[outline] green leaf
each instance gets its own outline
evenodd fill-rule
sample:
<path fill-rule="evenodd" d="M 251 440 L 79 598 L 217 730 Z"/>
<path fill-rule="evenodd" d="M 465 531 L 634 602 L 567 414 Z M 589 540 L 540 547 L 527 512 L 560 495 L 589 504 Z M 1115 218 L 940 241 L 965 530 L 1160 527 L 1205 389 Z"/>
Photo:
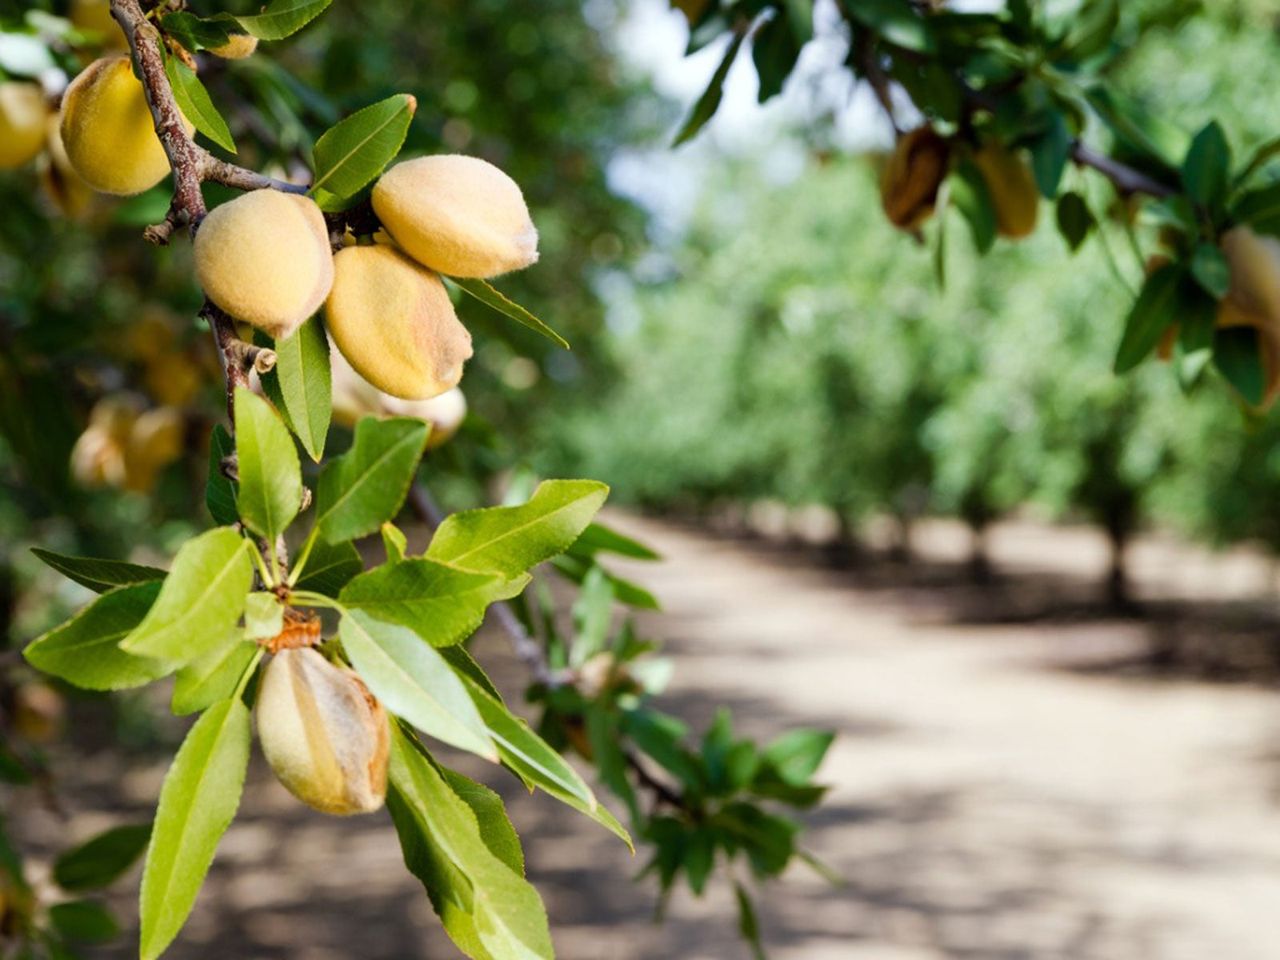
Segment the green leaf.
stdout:
<path fill-rule="evenodd" d="M 1255 173 L 1280 152 L 1280 137 L 1276 137 L 1265 142 L 1255 149 L 1249 159 L 1235 179 L 1237 185 L 1245 183 Z"/>
<path fill-rule="evenodd" d="M 161 569 L 119 561 L 77 557 L 60 554 L 33 546 L 32 553 L 45 564 L 72 580 L 98 593 L 104 593 L 116 587 L 165 579 L 166 572 Z"/>
<path fill-rule="evenodd" d="M 261 378 L 264 391 L 284 417 L 286 423 L 316 463 L 322 459 L 331 418 L 332 388 L 329 344 L 318 317 L 311 317 L 289 337 L 274 342 L 277 360 L 275 368 Z"/>
<path fill-rule="evenodd" d="M 535 889 L 487 846 L 472 808 L 453 791 L 434 766 L 396 730 L 391 751 L 389 805 L 406 854 L 406 865 L 423 881 L 449 933 L 470 955 L 505 960 L 529 960 L 554 957 L 545 911 Z"/>
<path fill-rule="evenodd" d="M 604 826 L 634 849 L 629 834 L 606 808 L 599 804 L 591 789 L 569 763 L 521 718 L 517 717 L 473 680 L 464 676 L 464 680 L 498 750 L 503 763 L 532 788 L 538 787 Z"/>
<path fill-rule="evenodd" d="M 170 673 L 174 667 L 163 662 L 123 651 L 118 644 L 144 620 L 161 590 L 160 581 L 120 587 L 103 594 L 69 621 L 39 637 L 24 649 L 23 655 L 32 666 L 82 688 L 97 690 L 115 690 L 141 686 Z"/>
<path fill-rule="evenodd" d="M 323 210 L 340 210 L 345 202 L 381 174 L 387 165 L 399 152 L 405 140 L 416 106 L 416 98 L 407 94 L 398 94 L 360 110 L 333 126 L 317 140 L 314 149 L 315 178 L 311 190 Z"/>
<path fill-rule="evenodd" d="M 259 14 L 248 16 L 239 16 L 234 19 L 247 31 L 260 39 L 269 41 L 282 39 L 298 31 L 326 9 L 333 0 L 271 0 Z"/>
<path fill-rule="evenodd" d="M 1176 307 L 1185 273 L 1183 268 L 1176 264 L 1164 264 L 1148 276 L 1127 318 L 1124 332 L 1114 363 L 1114 371 L 1118 374 L 1125 373 L 1140 364 L 1154 348 L 1167 327 L 1176 320 Z"/>
<path fill-rule="evenodd" d="M 269 639 L 278 635 L 284 628 L 284 606 L 274 592 L 256 591 L 247 595 L 244 613 L 244 639 L 254 641 Z"/>
<path fill-rule="evenodd" d="M 455 747 L 475 753 L 496 762 L 498 755 L 483 722 L 462 681 L 436 650 L 404 627 L 386 623 L 355 609 L 343 616 L 339 630 L 344 649 L 356 670 L 372 692 L 390 712 L 406 720 L 423 732 Z"/>
<path fill-rule="evenodd" d="M 540 484 L 528 502 L 517 507 L 497 507 L 461 512 L 448 516 L 434 534 L 425 556 L 462 569 L 498 573 L 511 578 L 564 551 L 581 535 L 605 501 L 609 491 L 605 484 L 587 480 L 549 480 Z"/>
<path fill-rule="evenodd" d="M 1233 207 L 1231 216 L 1234 221 L 1248 225 L 1260 233 L 1280 236 L 1280 182 L 1269 186 L 1250 191 L 1242 195 Z"/>
<path fill-rule="evenodd" d="M 1194 202 L 1208 209 L 1216 209 L 1225 200 L 1230 174 L 1231 158 L 1230 149 L 1220 125 L 1213 120 L 1197 133 L 1188 150 L 1182 166 L 1182 180 L 1188 194 Z"/>
<path fill-rule="evenodd" d="M 337 597 L 344 586 L 363 570 L 363 561 L 358 551 L 349 540 L 330 544 L 317 540 L 305 564 L 302 575 L 296 584 L 296 589 L 320 593 L 330 597 Z"/>
<path fill-rule="evenodd" d="M 1118 0 L 1085 0 L 1073 17 L 1071 27 L 1063 42 L 1063 53 L 1078 62 L 1088 59 L 1106 49 L 1110 44 L 1119 24 L 1120 10 Z"/>
<path fill-rule="evenodd" d="M 388 563 L 395 563 L 404 559 L 407 546 L 407 537 L 401 530 L 389 521 L 382 525 L 381 532 Z"/>
<path fill-rule="evenodd" d="M 1072 253 L 1077 252 L 1096 223 L 1095 219 L 1084 198 L 1077 192 L 1069 192 L 1062 195 L 1057 203 L 1056 214 L 1058 229 Z"/>
<path fill-rule="evenodd" d="M 244 673 L 259 654 L 261 649 L 255 644 L 247 641 L 234 644 L 225 650 L 218 650 L 194 661 L 177 672 L 171 702 L 171 712 L 176 715 L 188 715 L 205 709 L 217 702 L 232 697 Z"/>
<path fill-rule="evenodd" d="M 1184 355 L 1183 360 L 1188 366 L 1186 373 L 1199 372 L 1211 359 L 1219 302 L 1200 287 L 1183 281 L 1183 301 L 1180 305 L 1178 341 Z M 1192 360 L 1192 355 L 1201 355 Z"/>
<path fill-rule="evenodd" d="M 835 736 L 831 731 L 797 729 L 780 736 L 768 745 L 762 752 L 763 759 L 770 764 L 785 782 L 798 786 L 807 784 L 820 765 Z"/>
<path fill-rule="evenodd" d="M 752 57 L 759 80 L 758 102 L 763 103 L 782 91 L 785 81 L 795 67 L 803 41 L 798 39 L 793 31 L 792 24 L 782 11 L 778 11 L 755 32 L 752 41 Z"/>
<path fill-rule="evenodd" d="M 634 559 L 655 561 L 661 559 L 661 555 L 646 545 L 617 531 L 611 527 L 598 522 L 591 522 L 570 547 L 570 552 L 580 556 L 589 557 L 601 552 L 607 552 Z"/>
<path fill-rule="evenodd" d="M 1213 362 L 1223 376 L 1248 404 L 1256 406 L 1262 404 L 1266 391 L 1266 373 L 1263 363 L 1257 330 L 1251 327 L 1235 327 L 1215 330 Z"/>
<path fill-rule="evenodd" d="M 1216 244 L 1202 243 L 1196 247 L 1191 260 L 1191 274 L 1200 286 L 1215 300 L 1219 300 L 1226 296 L 1230 288 L 1230 269 L 1225 256 Z"/>
<path fill-rule="evenodd" d="M 53 878 L 60 887 L 69 892 L 77 893 L 106 887 L 130 869 L 146 848 L 151 832 L 151 824 L 130 824 L 112 828 L 63 853 L 54 863 Z"/>
<path fill-rule="evenodd" d="M 170 54 L 165 59 L 165 69 L 177 104 L 183 115 L 202 133 L 219 146 L 233 154 L 237 152 L 236 146 L 227 123 L 215 106 L 207 90 L 194 71 Z"/>
<path fill-rule="evenodd" d="M 142 622 L 120 645 L 126 652 L 168 661 L 181 666 L 223 647 L 233 639 L 231 629 L 242 614 L 253 576 L 250 546 L 234 529 L 223 527 L 209 531 L 190 541 L 181 548 L 155 602 Z"/>
<path fill-rule="evenodd" d="M 141 960 L 155 960 L 172 941 L 191 911 L 220 839 L 234 817 L 239 804 L 250 748 L 250 712 L 238 696 L 211 706 L 192 727 L 177 754 L 162 787 L 141 887 Z"/>
<path fill-rule="evenodd" d="M 523 307 L 508 298 L 486 281 L 481 279 L 446 277 L 450 283 L 497 312 L 515 320 L 545 337 L 564 349 L 570 349 L 569 343 L 548 325 Z"/>
<path fill-rule="evenodd" d="M 717 112 L 723 97 L 723 85 L 730 69 L 742 45 L 746 35 L 745 30 L 736 30 L 719 65 L 713 74 L 706 88 L 694 106 L 672 143 L 673 148 L 692 139 Z"/>
<path fill-rule="evenodd" d="M 85 943 L 100 943 L 114 938 L 119 932 L 119 927 L 114 917 L 106 907 L 94 901 L 82 900 L 59 903 L 49 907 L 49 922 L 58 935 L 66 940 Z"/>
<path fill-rule="evenodd" d="M 288 429 L 268 402 L 242 386 L 235 391 L 235 438 L 238 457 L 239 487 L 236 505 L 244 525 L 271 543 L 284 532 L 297 514 L 302 500 L 302 486 L 299 459 Z"/>
<path fill-rule="evenodd" d="M 214 521 L 221 526 L 232 526 L 240 520 L 236 508 L 236 486 L 223 472 L 221 464 L 223 460 L 234 453 L 234 443 L 228 430 L 221 424 L 217 424 L 213 429 L 210 442 L 209 464 L 205 498 L 207 507 Z"/>
<path fill-rule="evenodd" d="M 964 216 L 970 227 L 975 247 L 981 255 L 987 253 L 994 244 L 997 232 L 997 223 L 994 209 L 986 183 L 973 161 L 966 160 L 959 164 L 949 179 L 951 202 Z"/>
<path fill-rule="evenodd" d="M 195 52 L 201 48 L 208 49 L 223 46 L 228 42 L 230 36 L 227 22 L 219 19 L 204 19 L 188 12 L 181 11 L 164 14 L 160 19 L 160 23 L 165 33 L 169 34 L 190 51 Z"/>
<path fill-rule="evenodd" d="M 482 688 L 492 697 L 499 702 L 503 702 L 501 695 L 491 680 L 463 645 L 453 645 L 448 647 L 440 648 L 440 653 L 456 672 L 470 679 Z"/>
<path fill-rule="evenodd" d="M 847 14 L 879 34 L 891 44 L 919 53 L 933 52 L 936 44 L 925 18 L 917 15 L 907 0 L 859 0 L 847 7 Z"/>
<path fill-rule="evenodd" d="M 519 837 L 507 814 L 503 801 L 497 793 L 483 785 L 447 768 L 439 766 L 438 770 L 454 793 L 468 805 L 477 819 L 482 839 L 495 856 L 521 877 L 525 874 L 524 857 Z"/>
<path fill-rule="evenodd" d="M 1047 131 L 1030 144 L 1031 164 L 1035 179 L 1042 196 L 1051 200 L 1057 196 L 1060 182 L 1070 155 L 1072 139 L 1064 117 L 1061 113 L 1053 112 Z"/>
<path fill-rule="evenodd" d="M 459 643 L 478 628 L 490 603 L 517 595 L 527 582 L 527 576 L 508 578 L 494 574 L 465 571 L 425 558 L 413 558 L 376 567 L 354 578 L 341 590 L 340 601 L 349 608 L 360 609 L 381 620 L 408 627 L 433 646 L 442 647 Z"/>
<path fill-rule="evenodd" d="M 574 582 L 581 584 L 589 573 L 597 570 L 608 581 L 618 602 L 630 606 L 643 609 L 660 610 L 662 605 L 651 592 L 631 580 L 621 577 L 589 560 L 583 559 L 575 553 L 571 552 L 550 561 L 556 570 Z"/>
<path fill-rule="evenodd" d="M 751 947 L 754 960 L 767 960 L 760 934 L 759 926 L 751 899 L 741 882 L 734 881 L 735 898 L 738 909 L 738 925 L 740 934 Z"/>
<path fill-rule="evenodd" d="M 405 418 L 378 419 L 367 417 L 357 423 L 351 450 L 328 464 L 321 474 L 317 488 L 316 524 L 322 540 L 329 543 L 354 539 L 376 531 L 384 521 L 393 519 L 402 505 L 425 447 L 429 426 L 420 420 Z"/>

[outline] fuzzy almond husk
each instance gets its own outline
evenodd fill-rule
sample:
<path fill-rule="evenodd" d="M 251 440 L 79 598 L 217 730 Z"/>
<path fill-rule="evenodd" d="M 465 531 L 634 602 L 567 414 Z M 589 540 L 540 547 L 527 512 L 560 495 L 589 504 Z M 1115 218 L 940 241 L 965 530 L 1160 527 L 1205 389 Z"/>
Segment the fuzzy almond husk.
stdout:
<path fill-rule="evenodd" d="M 265 756 L 280 782 L 301 801 L 324 813 L 347 815 L 375 811 L 383 805 L 386 791 L 389 738 L 388 720 L 384 710 L 353 671 L 332 664 L 312 648 L 283 649 L 273 657 L 264 672 L 257 700 L 258 736 Z"/>

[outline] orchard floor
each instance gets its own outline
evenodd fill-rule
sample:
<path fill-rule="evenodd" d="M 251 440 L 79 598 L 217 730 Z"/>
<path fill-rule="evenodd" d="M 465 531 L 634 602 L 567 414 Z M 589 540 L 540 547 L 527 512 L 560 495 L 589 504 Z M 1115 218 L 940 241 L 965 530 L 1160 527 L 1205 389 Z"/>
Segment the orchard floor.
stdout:
<path fill-rule="evenodd" d="M 647 621 L 677 661 L 667 708 L 700 726 L 718 703 L 730 704 L 742 730 L 765 739 L 797 725 L 833 727 L 841 733 L 821 773 L 834 789 L 810 823 L 807 845 L 847 879 L 835 890 L 799 865 L 762 896 L 762 920 L 773 960 L 1179 960 L 1276 958 L 1280 942 L 1280 702 L 1257 615 L 1274 584 L 1270 566 L 1246 552 L 1213 558 L 1160 541 L 1143 542 L 1134 553 L 1134 575 L 1148 615 L 1114 617 L 1089 601 L 1105 557 L 1092 534 L 1017 523 L 995 531 L 991 554 L 1003 576 L 991 588 L 968 587 L 956 573 L 965 538 L 951 527 L 932 525 L 918 541 L 927 560 L 910 568 L 828 569 L 806 551 L 704 533 L 626 514 L 612 521 L 662 550 L 664 564 L 619 564 L 663 598 L 667 613 Z M 440 934 L 421 890 L 405 871 L 386 815 L 335 821 L 299 808 L 255 761 L 240 818 L 225 839 L 197 911 L 171 957 L 409 960 L 458 956 Z M 526 839 L 529 872 L 547 900 L 559 955 L 566 960 L 742 960 L 728 891 L 716 890 L 704 902 L 677 894 L 664 927 L 650 924 L 653 888 L 628 882 L 639 866 L 616 840 L 542 796 L 527 797 L 507 784 L 513 819 Z M 25 818 L 32 837 L 44 843 L 65 832 L 78 837 L 127 815 L 146 817 L 163 771 L 159 761 L 124 770 L 118 755 L 96 753 L 60 762 L 73 816 L 66 826 L 34 811 Z M 519 677 L 498 636 L 484 635 L 478 653 L 508 681 Z M 1184 650 L 1214 649 L 1219 636 L 1238 653 L 1205 671 Z M 1177 668 L 1185 658 L 1190 670 L 1250 681 L 1213 684 Z"/>

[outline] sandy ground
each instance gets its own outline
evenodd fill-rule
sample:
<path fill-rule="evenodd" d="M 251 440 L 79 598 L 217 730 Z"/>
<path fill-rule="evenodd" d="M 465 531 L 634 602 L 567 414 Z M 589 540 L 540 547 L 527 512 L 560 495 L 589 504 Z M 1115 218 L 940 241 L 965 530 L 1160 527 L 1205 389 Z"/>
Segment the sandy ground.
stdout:
<path fill-rule="evenodd" d="M 1001 617 L 1010 586 L 965 594 L 962 614 L 942 581 L 889 586 L 825 569 L 794 552 L 721 538 L 628 515 L 613 521 L 662 550 L 666 563 L 621 565 L 661 596 L 667 612 L 646 622 L 678 662 L 666 707 L 699 725 L 720 702 L 732 705 L 741 730 L 765 739 L 797 725 L 833 727 L 841 733 L 822 772 L 833 791 L 811 820 L 807 844 L 847 879 L 835 890 L 799 866 L 761 895 L 762 919 L 773 960 L 917 960 L 970 957 L 994 960 L 1262 960 L 1280 955 L 1280 698 L 1261 686 L 1208 684 L 1096 669 L 1147 648 L 1148 624 L 1100 617 Z M 246 797 L 174 958 L 446 958 L 459 956 L 439 932 L 422 891 L 405 871 L 386 815 L 336 821 L 299 808 L 255 761 Z M 543 796 L 524 796 L 499 774 L 484 778 L 503 787 L 526 845 L 530 874 L 547 901 L 560 957 L 570 960 L 743 960 L 727 890 L 716 889 L 703 902 L 678 894 L 663 927 L 649 923 L 655 891 L 628 881 L 639 865 L 615 839 Z M 74 815 L 68 825 L 33 810 L 24 818 L 34 843 L 84 835 L 129 815 L 146 818 L 164 768 L 160 757 L 123 772 L 118 756 L 98 753 L 61 761 Z M 1212 559 L 1156 541 L 1139 547 L 1134 566 L 1142 592 L 1236 599 L 1270 589 L 1273 570 L 1249 554 Z M 1019 525 L 996 531 L 992 552 L 1000 568 L 1032 576 L 1051 572 L 1049 594 L 1098 573 L 1105 555 L 1092 535 Z M 936 560 L 958 552 L 956 532 L 938 526 L 919 541 Z M 515 678 L 499 637 L 484 635 L 477 650 L 482 661 Z M 122 892 L 118 902 L 131 918 L 131 896 Z M 128 957 L 126 946 L 97 956 Z"/>

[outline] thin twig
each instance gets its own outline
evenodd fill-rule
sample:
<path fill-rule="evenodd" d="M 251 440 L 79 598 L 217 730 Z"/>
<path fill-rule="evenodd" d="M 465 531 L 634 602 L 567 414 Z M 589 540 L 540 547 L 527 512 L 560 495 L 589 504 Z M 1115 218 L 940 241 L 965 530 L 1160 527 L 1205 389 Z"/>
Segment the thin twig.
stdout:
<path fill-rule="evenodd" d="M 1144 173 L 1096 151 L 1077 140 L 1072 143 L 1071 158 L 1076 164 L 1093 169 L 1107 177 L 1121 192 L 1127 194 L 1140 193 L 1159 198 L 1169 197 L 1178 193 L 1176 189 L 1156 180 Z"/>

